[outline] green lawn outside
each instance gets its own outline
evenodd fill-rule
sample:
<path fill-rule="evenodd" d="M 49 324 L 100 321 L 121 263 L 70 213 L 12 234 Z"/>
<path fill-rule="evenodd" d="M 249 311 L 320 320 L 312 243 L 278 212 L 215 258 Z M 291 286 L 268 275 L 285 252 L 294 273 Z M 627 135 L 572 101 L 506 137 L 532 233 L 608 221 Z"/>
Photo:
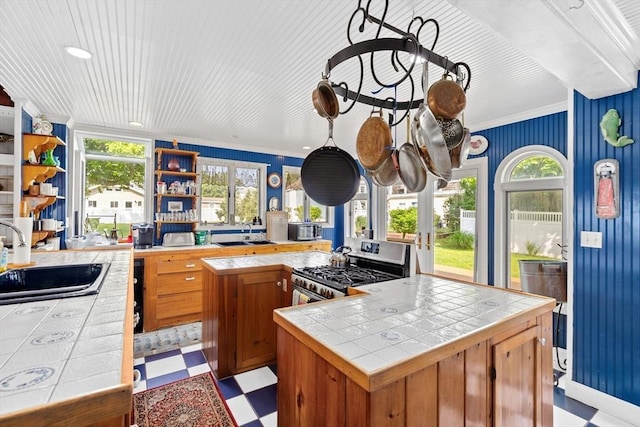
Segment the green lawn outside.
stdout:
<path fill-rule="evenodd" d="M 471 271 L 473 268 L 473 250 L 448 248 L 444 247 L 440 243 L 436 243 L 437 249 L 435 253 L 435 264 L 438 265 L 458 268 Z M 511 277 L 520 279 L 519 260 L 557 260 L 554 258 L 539 256 L 534 256 L 526 254 L 512 254 L 511 259 Z"/>

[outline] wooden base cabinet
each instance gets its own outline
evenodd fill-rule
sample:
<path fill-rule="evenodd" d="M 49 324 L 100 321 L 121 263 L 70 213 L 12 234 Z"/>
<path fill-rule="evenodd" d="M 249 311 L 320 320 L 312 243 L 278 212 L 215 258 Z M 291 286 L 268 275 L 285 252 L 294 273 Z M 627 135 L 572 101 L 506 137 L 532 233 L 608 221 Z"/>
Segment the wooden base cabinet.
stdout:
<path fill-rule="evenodd" d="M 144 329 L 148 331 L 175 325 L 198 321 L 202 318 L 202 260 L 191 255 L 175 254 L 150 257 L 145 264 L 145 276 Z M 155 280 L 146 280 L 147 277 Z"/>
<path fill-rule="evenodd" d="M 203 338 L 203 349 L 211 367 L 218 378 L 222 378 L 259 367 L 275 363 L 277 346 L 276 325 L 273 319 L 273 310 L 290 305 L 289 281 L 285 279 L 286 275 L 281 266 L 261 268 L 257 271 L 238 274 L 219 275 L 206 268 L 204 273 Z"/>
<path fill-rule="evenodd" d="M 431 427 L 520 426 L 553 427 L 553 389 L 551 349 L 551 314 L 538 317 L 535 323 L 528 322 L 444 357 L 436 363 L 425 366 L 394 381 L 390 381 L 374 390 L 366 390 L 282 327 L 278 327 L 278 427 L 305 426 L 340 426 Z"/>

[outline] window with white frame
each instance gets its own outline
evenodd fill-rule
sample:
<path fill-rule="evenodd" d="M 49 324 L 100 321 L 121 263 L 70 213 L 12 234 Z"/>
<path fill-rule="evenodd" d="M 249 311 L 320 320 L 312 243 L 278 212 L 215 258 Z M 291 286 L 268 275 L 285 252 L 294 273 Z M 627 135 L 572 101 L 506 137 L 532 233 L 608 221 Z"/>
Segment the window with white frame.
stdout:
<path fill-rule="evenodd" d="M 82 233 L 117 228 L 121 235 L 128 235 L 132 224 L 148 220 L 152 204 L 145 200 L 145 187 L 147 180 L 147 174 L 151 168 L 151 140 L 100 134 L 77 132 L 73 163 L 78 165 L 74 178 L 73 199 L 80 212 L 81 224 L 77 224 Z M 135 206 L 125 210 L 118 209 L 132 199 L 140 200 Z"/>
<path fill-rule="evenodd" d="M 349 203 L 349 220 L 346 235 L 352 237 L 365 237 L 364 230 L 369 229 L 370 217 L 369 186 L 366 180 L 361 176 L 357 192 Z"/>
<path fill-rule="evenodd" d="M 253 221 L 253 217 L 261 217 L 266 210 L 266 164 L 243 162 L 201 157 L 198 160 L 199 184 L 201 191 L 199 212 L 201 221 L 222 225 L 236 225 Z"/>
<path fill-rule="evenodd" d="M 288 215 L 288 222 L 303 222 L 308 219 L 312 222 L 323 223 L 330 223 L 330 217 L 331 211 L 329 207 L 320 204 L 311 199 L 304 191 L 301 180 L 301 167 L 283 166 L 283 209 Z"/>

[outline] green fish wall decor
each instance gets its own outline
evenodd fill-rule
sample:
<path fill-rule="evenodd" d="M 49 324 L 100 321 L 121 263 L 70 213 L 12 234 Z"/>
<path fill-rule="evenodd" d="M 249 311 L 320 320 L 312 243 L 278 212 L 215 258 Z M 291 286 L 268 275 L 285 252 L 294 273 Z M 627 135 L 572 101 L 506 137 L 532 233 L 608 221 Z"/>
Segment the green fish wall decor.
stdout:
<path fill-rule="evenodd" d="M 609 109 L 603 116 L 600 125 L 601 132 L 605 140 L 614 147 L 622 147 L 634 143 L 634 140 L 626 136 L 620 136 L 618 132 L 622 121 L 618 113 L 615 109 Z"/>

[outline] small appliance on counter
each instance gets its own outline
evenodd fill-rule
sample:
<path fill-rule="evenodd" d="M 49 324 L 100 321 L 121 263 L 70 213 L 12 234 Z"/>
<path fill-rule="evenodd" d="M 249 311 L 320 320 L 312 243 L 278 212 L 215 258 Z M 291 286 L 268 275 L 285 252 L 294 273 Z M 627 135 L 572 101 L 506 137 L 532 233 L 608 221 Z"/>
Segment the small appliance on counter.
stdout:
<path fill-rule="evenodd" d="M 286 241 L 288 232 L 287 228 L 288 220 L 288 215 L 285 211 L 266 211 L 266 236 L 268 240 L 275 241 Z"/>
<path fill-rule="evenodd" d="M 195 245 L 195 237 L 193 232 L 180 232 L 178 233 L 165 233 L 163 237 L 163 241 L 162 245 L 170 247 L 181 246 L 191 246 Z"/>
<path fill-rule="evenodd" d="M 314 240 L 322 238 L 322 226 L 318 224 L 307 222 L 301 223 L 288 223 L 288 239 L 291 240 L 301 241 L 310 240 Z"/>
<path fill-rule="evenodd" d="M 153 245 L 153 239 L 154 227 L 152 224 L 142 223 L 140 224 L 134 224 L 132 227 L 133 244 L 134 248 L 139 249 L 150 249 Z"/>

